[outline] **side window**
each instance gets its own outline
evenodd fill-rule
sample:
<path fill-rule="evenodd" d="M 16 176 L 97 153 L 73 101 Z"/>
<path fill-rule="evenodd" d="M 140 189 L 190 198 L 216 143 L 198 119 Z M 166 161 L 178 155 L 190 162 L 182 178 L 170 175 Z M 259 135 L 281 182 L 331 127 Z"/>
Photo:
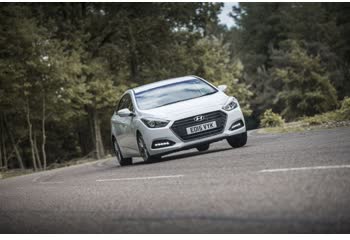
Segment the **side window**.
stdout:
<path fill-rule="evenodd" d="M 124 107 L 125 105 L 126 96 L 128 95 L 126 95 L 122 97 L 119 102 L 117 110 L 118 111 L 126 107 Z"/>
<path fill-rule="evenodd" d="M 131 98 L 129 94 L 127 94 L 123 96 L 119 103 L 118 107 L 118 111 L 122 109 L 127 108 L 131 111 L 135 111 L 134 110 L 133 104 Z"/>
<path fill-rule="evenodd" d="M 128 94 L 124 96 L 126 97 L 125 103 L 125 107 L 123 108 L 128 108 L 132 113 L 134 110 L 134 108 L 132 102 L 131 96 Z"/>

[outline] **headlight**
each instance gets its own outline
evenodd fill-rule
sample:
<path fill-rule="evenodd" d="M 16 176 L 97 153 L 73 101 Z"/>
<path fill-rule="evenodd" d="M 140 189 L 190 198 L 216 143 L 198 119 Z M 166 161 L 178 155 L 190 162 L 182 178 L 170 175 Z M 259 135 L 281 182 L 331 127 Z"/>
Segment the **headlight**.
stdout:
<path fill-rule="evenodd" d="M 144 119 L 141 119 L 143 123 L 145 123 L 146 126 L 150 128 L 159 128 L 167 126 L 169 122 L 168 120 L 148 119 L 142 118 Z"/>
<path fill-rule="evenodd" d="M 234 97 L 230 97 L 229 99 L 222 108 L 222 109 L 226 111 L 230 111 L 238 107 L 238 103 L 236 99 Z"/>

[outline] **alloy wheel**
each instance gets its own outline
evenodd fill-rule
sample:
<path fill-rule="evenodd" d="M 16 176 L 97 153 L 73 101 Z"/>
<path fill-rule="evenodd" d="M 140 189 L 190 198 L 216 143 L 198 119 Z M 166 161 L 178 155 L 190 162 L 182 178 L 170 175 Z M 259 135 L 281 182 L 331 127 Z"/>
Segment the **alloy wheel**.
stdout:
<path fill-rule="evenodd" d="M 138 138 L 138 145 L 141 157 L 146 161 L 149 159 L 149 154 L 147 150 L 146 146 L 143 139 L 141 135 L 139 135 Z"/>

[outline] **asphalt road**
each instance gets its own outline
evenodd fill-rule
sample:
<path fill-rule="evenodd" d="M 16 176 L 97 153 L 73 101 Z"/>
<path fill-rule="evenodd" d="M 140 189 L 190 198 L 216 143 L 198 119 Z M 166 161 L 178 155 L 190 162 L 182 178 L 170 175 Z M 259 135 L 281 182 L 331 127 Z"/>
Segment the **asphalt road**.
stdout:
<path fill-rule="evenodd" d="M 202 153 L 192 150 L 177 153 L 151 164 L 144 164 L 139 160 L 135 165 L 128 167 L 118 167 L 113 158 L 92 163 L 7 179 L 0 181 L 0 233 L 350 233 L 350 127 L 301 133 L 265 135 L 250 133 L 247 146 L 239 149 L 233 149 L 224 141 L 212 144 L 209 151 Z"/>

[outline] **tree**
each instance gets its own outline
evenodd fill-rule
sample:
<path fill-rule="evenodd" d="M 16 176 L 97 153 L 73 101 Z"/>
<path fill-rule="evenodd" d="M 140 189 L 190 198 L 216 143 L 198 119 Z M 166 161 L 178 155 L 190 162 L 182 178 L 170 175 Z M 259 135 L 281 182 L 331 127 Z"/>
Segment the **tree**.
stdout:
<path fill-rule="evenodd" d="M 345 4 L 311 3 L 240 3 L 238 8 L 234 6 L 232 16 L 236 20 L 237 27 L 230 30 L 230 34 L 226 41 L 231 43 L 231 57 L 236 58 L 240 58 L 245 67 L 243 76 L 245 81 L 251 85 L 251 90 L 255 93 L 251 102 L 255 118 L 266 109 L 271 108 L 278 112 L 282 112 L 285 106 L 281 105 L 281 101 L 272 101 L 284 86 L 285 82 L 281 81 L 274 81 L 271 69 L 276 67 L 277 62 L 276 58 L 281 56 L 275 55 L 286 40 L 295 41 L 302 44 L 302 47 L 308 56 L 314 58 L 317 56 L 319 66 L 327 75 L 321 77 L 327 78 L 331 85 L 331 93 L 335 87 L 338 93 L 340 99 L 349 94 L 349 81 L 347 81 L 349 74 L 349 59 L 347 58 L 348 48 L 347 41 L 349 16 L 347 10 L 349 6 Z M 330 106 L 335 106 L 332 100 Z M 312 112 L 308 110 L 308 115 Z M 316 111 L 324 111 L 320 109 Z"/>
<path fill-rule="evenodd" d="M 175 41 L 174 37 L 180 29 L 184 29 L 188 32 L 196 32 L 204 35 L 210 32 L 211 26 L 218 23 L 217 13 L 220 9 L 221 4 L 207 3 L 188 3 L 184 4 L 162 3 L 121 3 L 110 4 L 106 3 L 78 3 L 80 4 L 50 5 L 40 4 L 37 11 L 41 14 L 42 24 L 53 24 L 54 34 L 61 41 L 67 41 L 69 50 L 79 52 L 80 60 L 82 67 L 77 85 L 65 90 L 73 97 L 73 101 L 81 104 L 81 108 L 85 110 L 90 129 L 95 158 L 100 158 L 104 156 L 104 146 L 100 127 L 101 119 L 105 119 L 102 113 L 107 109 L 112 109 L 124 89 L 134 83 L 138 84 L 158 80 L 160 75 L 156 74 L 163 70 L 164 76 L 170 74 L 163 60 L 168 56 Z"/>
<path fill-rule="evenodd" d="M 30 154 L 34 170 L 46 169 L 47 164 L 46 149 L 47 136 L 46 133 L 46 121 L 61 107 L 59 99 L 61 98 L 60 91 L 68 85 L 72 85 L 72 77 L 77 73 L 75 64 L 71 64 L 74 58 L 64 50 L 66 45 L 62 42 L 56 40 L 47 28 L 40 24 L 37 18 L 33 17 L 32 9 L 27 6 L 12 4 L 1 9 L 1 16 L 11 16 L 5 18 L 1 30 L 3 38 L 0 41 L 0 45 L 2 46 L 0 66 L 1 71 L 0 78 L 5 90 L 1 103 L 6 128 L 18 160 L 20 166 L 24 166 L 21 162 L 21 155 L 15 140 L 15 134 L 20 135 L 20 140 L 24 131 L 16 126 L 16 128 L 10 127 L 11 121 L 7 121 L 8 118 L 15 121 L 15 124 L 21 126 L 21 120 L 26 123 L 27 136 L 30 146 Z M 41 139 L 37 138 L 41 135 Z"/>
<path fill-rule="evenodd" d="M 30 99 L 35 98 L 35 85 L 37 80 L 35 62 L 40 61 L 39 45 L 43 42 L 40 39 L 40 30 L 37 26 L 34 19 L 28 17 L 29 10 L 25 7 L 14 5 L 9 5 L 1 8 L 1 16 L 4 18 L 2 22 L 4 23 L 1 28 L 2 37 L 0 41 L 1 51 L 1 61 L 0 65 L 1 71 L 1 80 L 6 90 L 1 100 L 3 109 L 4 119 L 10 114 L 25 113 L 27 126 L 28 136 L 31 148 L 32 165 L 37 171 L 38 161 L 35 155 L 35 151 L 32 124 L 30 112 Z M 10 108 L 12 103 L 16 108 Z M 11 17 L 4 17 L 9 15 Z"/>
<path fill-rule="evenodd" d="M 249 97 L 251 93 L 246 84 L 242 81 L 244 68 L 239 59 L 230 58 L 228 47 L 222 40 L 226 28 L 218 24 L 218 14 L 221 10 L 222 3 L 51 3 L 9 4 L 0 5 L 0 109 L 0 163 L 11 168 L 20 167 L 31 167 L 35 170 L 46 169 L 51 164 L 65 161 L 72 158 L 91 155 L 97 158 L 103 157 L 111 149 L 106 148 L 110 139 L 110 117 L 120 96 L 127 88 L 167 78 L 196 74 L 218 84 L 227 84 L 229 93 L 239 99 L 246 113 L 249 113 Z"/>
<path fill-rule="evenodd" d="M 254 94 L 250 102 L 254 110 L 252 115 L 255 121 L 259 121 L 259 115 L 263 113 L 267 108 L 272 108 L 273 102 L 273 98 L 277 93 L 278 89 L 273 84 L 269 76 L 270 60 L 270 52 L 272 48 L 277 48 L 280 41 L 287 39 L 289 25 L 285 18 L 289 11 L 290 5 L 283 3 L 240 3 L 238 7 L 233 6 L 233 11 L 231 15 L 235 21 L 238 27 L 233 27 L 229 32 L 229 37 L 225 39 L 230 45 L 231 58 L 241 60 L 244 66 L 243 81 L 250 85 L 250 89 Z"/>
<path fill-rule="evenodd" d="M 252 94 L 247 85 L 242 80 L 242 73 L 244 68 L 242 64 L 239 60 L 231 61 L 227 45 L 223 45 L 222 41 L 216 38 L 211 39 L 209 38 L 205 38 L 198 41 L 194 47 L 191 54 L 194 65 L 193 73 L 211 81 L 216 85 L 220 85 L 223 84 L 228 86 L 227 94 L 234 96 L 239 100 L 244 114 L 248 116 L 251 112 L 249 101 Z"/>
<path fill-rule="evenodd" d="M 332 86 L 325 70 L 321 65 L 319 56 L 311 56 L 302 48 L 301 44 L 294 40 L 288 40 L 280 43 L 280 50 L 274 50 L 272 54 L 272 62 L 273 66 L 271 70 L 271 75 L 275 81 L 279 81 L 283 83 L 282 91 L 277 95 L 276 102 L 280 102 L 284 107 L 282 114 L 286 119 L 291 120 L 304 116 L 310 116 L 334 109 L 337 105 L 337 97 L 335 88 Z"/>

